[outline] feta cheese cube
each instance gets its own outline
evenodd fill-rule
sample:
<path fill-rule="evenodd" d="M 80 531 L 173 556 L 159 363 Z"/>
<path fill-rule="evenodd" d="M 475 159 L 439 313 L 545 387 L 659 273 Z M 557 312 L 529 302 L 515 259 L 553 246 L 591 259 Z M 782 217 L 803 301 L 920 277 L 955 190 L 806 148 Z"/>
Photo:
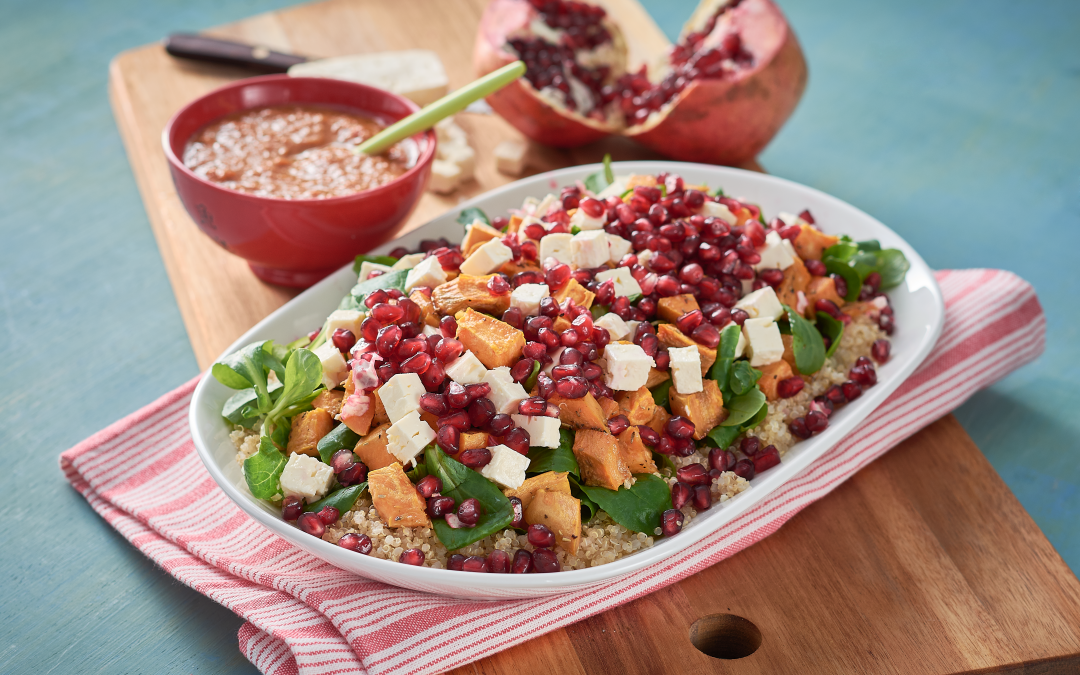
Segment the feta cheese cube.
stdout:
<path fill-rule="evenodd" d="M 476 384 L 482 381 L 488 370 L 471 351 L 465 351 L 462 355 L 455 359 L 445 366 L 445 373 L 453 381 L 464 386 L 468 384 Z"/>
<path fill-rule="evenodd" d="M 612 264 L 618 264 L 624 256 L 628 254 L 631 250 L 631 242 L 617 235 L 608 234 L 609 260 Z"/>
<path fill-rule="evenodd" d="M 529 458 L 502 444 L 490 448 L 492 459 L 482 468 L 480 473 L 486 478 L 505 488 L 512 489 L 517 489 L 524 483 L 526 470 L 530 463 Z"/>
<path fill-rule="evenodd" d="M 752 318 L 766 317 L 775 320 L 780 318 L 784 313 L 783 307 L 771 286 L 766 286 L 745 296 L 736 303 L 735 308 L 744 310 Z"/>
<path fill-rule="evenodd" d="M 447 281 L 447 276 L 440 263 L 437 257 L 432 256 L 426 258 L 420 262 L 407 273 L 405 288 L 406 293 L 419 286 L 423 286 L 434 288 Z"/>
<path fill-rule="evenodd" d="M 629 335 L 629 328 L 626 322 L 622 320 L 619 316 L 613 313 L 607 313 L 594 320 L 594 326 L 598 326 L 607 330 L 610 336 L 610 341 L 612 342 L 623 339 Z"/>
<path fill-rule="evenodd" d="M 290 457 L 280 476 L 279 482 L 282 493 L 286 496 L 297 496 L 303 498 L 306 502 L 311 503 L 316 501 L 324 496 L 331 486 L 334 474 L 333 469 L 316 458 L 302 453 L 294 453 Z"/>
<path fill-rule="evenodd" d="M 595 276 L 596 280 L 601 283 L 610 279 L 614 281 L 615 291 L 615 297 L 639 295 L 643 292 L 638 282 L 633 277 L 628 267 L 621 267 L 600 272 Z"/>
<path fill-rule="evenodd" d="M 597 194 L 597 198 L 602 201 L 611 196 L 621 197 L 627 190 L 627 184 L 630 176 L 615 176 L 613 182 L 606 188 Z"/>
<path fill-rule="evenodd" d="M 710 201 L 705 201 L 699 214 L 705 217 L 712 217 L 720 219 L 730 226 L 734 226 L 737 222 L 737 218 L 726 205 Z"/>
<path fill-rule="evenodd" d="M 530 447 L 558 448 L 560 441 L 560 429 L 561 423 L 559 418 L 543 416 L 528 416 L 512 413 L 511 418 L 516 426 L 523 428 L 530 435 Z"/>
<path fill-rule="evenodd" d="M 583 231 L 571 237 L 570 250 L 573 265 L 578 268 L 595 268 L 605 265 L 608 261 L 610 256 L 607 238 L 607 233 L 602 230 Z"/>
<path fill-rule="evenodd" d="M 457 165 L 460 172 L 458 179 L 458 184 L 473 179 L 475 172 L 475 151 L 467 142 L 438 143 L 437 148 L 437 159 Z"/>
<path fill-rule="evenodd" d="M 745 334 L 742 330 L 740 330 L 738 339 L 735 351 L 734 358 L 740 358 L 746 353 L 747 341 Z"/>
<path fill-rule="evenodd" d="M 422 335 L 425 337 L 429 337 L 435 335 L 442 336 L 441 329 L 425 324 L 422 327 Z"/>
<path fill-rule="evenodd" d="M 572 259 L 571 246 L 574 235 L 567 233 L 555 233 L 548 234 L 541 238 L 539 249 L 539 257 L 541 264 L 548 258 L 556 258 L 560 263 L 572 264 Z"/>
<path fill-rule="evenodd" d="M 502 366 L 488 371 L 481 380 L 491 385 L 491 392 L 488 397 L 495 406 L 497 413 L 511 414 L 518 412 L 518 403 L 529 396 L 523 387 L 512 379 L 509 367 Z"/>
<path fill-rule="evenodd" d="M 383 404 L 391 423 L 395 423 L 410 413 L 419 409 L 419 400 L 426 390 L 419 376 L 415 373 L 399 373 L 392 377 L 378 389 L 378 394 Z"/>
<path fill-rule="evenodd" d="M 558 197 L 552 193 L 548 193 L 543 199 L 533 204 L 529 213 L 538 217 L 538 218 L 542 218 L 547 215 L 550 209 L 555 205 L 557 201 L 561 202 Z"/>
<path fill-rule="evenodd" d="M 646 249 L 637 253 L 639 265 L 640 264 L 643 266 L 647 266 L 648 261 L 653 257 L 654 253 L 650 249 Z"/>
<path fill-rule="evenodd" d="M 362 282 L 368 279 L 371 272 L 374 271 L 380 271 L 384 273 L 394 269 L 390 266 L 385 265 L 368 261 L 363 261 L 358 276 L 358 282 Z"/>
<path fill-rule="evenodd" d="M 360 336 L 360 326 L 366 315 L 357 310 L 345 310 L 339 309 L 331 313 L 327 319 L 327 334 L 328 338 L 339 328 L 350 330 L 359 340 Z"/>
<path fill-rule="evenodd" d="M 594 218 L 585 213 L 583 209 L 578 208 L 571 217 L 569 223 L 571 227 L 575 226 L 582 231 L 603 229 L 603 227 L 606 222 L 606 211 L 599 216 Z"/>
<path fill-rule="evenodd" d="M 510 299 L 510 306 L 519 308 L 525 316 L 539 315 L 539 305 L 542 299 L 550 296 L 549 287 L 545 284 L 523 284 L 512 291 Z"/>
<path fill-rule="evenodd" d="M 426 422 L 422 420 L 417 410 L 412 410 L 391 425 L 387 432 L 387 451 L 401 462 L 403 466 L 412 461 L 429 443 L 435 439 L 436 434 Z"/>
<path fill-rule="evenodd" d="M 794 264 L 795 253 L 790 241 L 784 239 L 775 231 L 771 231 L 767 234 L 765 246 L 757 251 L 762 259 L 752 267 L 756 270 L 767 269 L 779 269 L 783 270 Z"/>
<path fill-rule="evenodd" d="M 348 375 L 347 365 L 344 357 L 331 340 L 328 339 L 312 352 L 321 360 L 323 370 L 322 383 L 329 391 L 340 385 Z"/>
<path fill-rule="evenodd" d="M 399 259 L 391 268 L 395 270 L 409 269 L 413 269 L 427 257 L 425 253 L 416 253 L 406 255 Z"/>
<path fill-rule="evenodd" d="M 526 164 L 527 145 L 521 141 L 511 140 L 499 143 L 494 150 L 494 154 L 496 161 L 496 167 L 499 172 L 512 176 L 520 176 L 524 171 Z"/>
<path fill-rule="evenodd" d="M 640 346 L 632 344 L 608 344 L 604 351 L 605 361 L 605 383 L 614 390 L 625 391 L 635 391 L 646 385 L 651 368 L 655 366 L 653 358 L 648 356 Z"/>
<path fill-rule="evenodd" d="M 631 320 L 625 322 L 628 331 L 626 339 L 632 341 L 637 331 L 638 326 L 642 323 L 641 321 Z"/>
<path fill-rule="evenodd" d="M 513 255 L 511 249 L 497 239 L 493 239 L 484 243 L 467 258 L 460 266 L 461 275 L 480 276 L 492 273 L 504 264 L 512 259 Z"/>
<path fill-rule="evenodd" d="M 457 125 L 453 117 L 448 117 L 437 122 L 434 128 L 437 138 L 438 144 L 454 145 L 467 144 L 468 138 L 464 129 Z"/>
<path fill-rule="evenodd" d="M 747 353 L 750 358 L 750 365 L 756 367 L 776 362 L 782 358 L 784 350 L 782 338 L 777 325 L 773 319 L 767 318 L 751 318 L 744 322 L 743 329 L 747 342 Z"/>
<path fill-rule="evenodd" d="M 689 394 L 698 393 L 703 390 L 703 383 L 701 373 L 700 353 L 697 347 L 693 346 L 678 348 L 669 348 L 668 353 L 670 357 L 670 369 L 676 391 L 680 394 Z"/>
<path fill-rule="evenodd" d="M 458 165 L 451 162 L 435 158 L 432 162 L 432 167 L 428 185 L 428 189 L 439 194 L 448 194 L 455 191 L 461 181 L 463 174 L 461 169 Z"/>
<path fill-rule="evenodd" d="M 787 225 L 805 224 L 805 221 L 794 214 L 787 212 L 780 212 L 776 216 Z"/>

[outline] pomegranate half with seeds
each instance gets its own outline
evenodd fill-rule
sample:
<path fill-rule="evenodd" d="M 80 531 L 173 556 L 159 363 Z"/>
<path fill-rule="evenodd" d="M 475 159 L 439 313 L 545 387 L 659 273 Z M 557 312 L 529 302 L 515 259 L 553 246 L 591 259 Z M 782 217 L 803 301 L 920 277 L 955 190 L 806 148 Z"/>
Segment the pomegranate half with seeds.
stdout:
<path fill-rule="evenodd" d="M 528 137 L 543 144 L 572 148 L 615 133 L 623 134 L 665 155 L 684 161 L 736 164 L 752 159 L 765 147 L 793 111 L 806 86 L 807 70 L 802 51 L 784 16 L 771 0 L 703 0 L 660 66 L 652 70 L 628 71 L 626 44 L 615 18 L 596 5 L 570 0 L 493 0 L 484 11 L 474 49 L 474 65 L 481 76 L 520 58 L 528 66 L 524 77 L 487 98 L 490 106 Z"/>

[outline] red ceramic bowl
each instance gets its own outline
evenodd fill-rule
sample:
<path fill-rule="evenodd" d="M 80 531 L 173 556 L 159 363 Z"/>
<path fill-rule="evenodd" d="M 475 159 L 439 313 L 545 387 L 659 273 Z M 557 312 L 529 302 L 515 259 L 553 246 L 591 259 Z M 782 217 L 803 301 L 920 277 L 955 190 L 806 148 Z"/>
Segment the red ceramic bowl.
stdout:
<path fill-rule="evenodd" d="M 169 121 L 163 133 L 163 144 L 179 199 L 200 229 L 225 249 L 247 260 L 254 273 L 266 282 L 295 287 L 307 287 L 352 260 L 357 255 L 392 239 L 413 210 L 427 183 L 437 141 L 433 130 L 414 136 L 420 152 L 416 164 L 397 179 L 382 186 L 345 196 L 316 200 L 288 200 L 257 196 L 230 190 L 200 178 L 185 166 L 182 159 L 186 144 L 197 130 L 222 116 L 242 110 L 280 104 L 316 104 L 345 109 L 392 123 L 418 110 L 416 105 L 403 97 L 366 85 L 324 78 L 309 78 L 272 75 L 241 80 L 217 89 L 185 106 Z"/>

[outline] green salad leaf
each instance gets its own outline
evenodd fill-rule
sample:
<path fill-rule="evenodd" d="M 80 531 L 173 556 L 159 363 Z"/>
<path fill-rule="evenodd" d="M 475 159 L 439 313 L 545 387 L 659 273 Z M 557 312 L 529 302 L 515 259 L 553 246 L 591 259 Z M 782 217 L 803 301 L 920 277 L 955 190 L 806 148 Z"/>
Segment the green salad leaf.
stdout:
<path fill-rule="evenodd" d="M 824 365 L 825 357 L 825 349 L 823 340 L 816 327 L 789 306 L 784 305 L 793 336 L 793 350 L 797 368 L 800 373 L 808 375 L 817 372 Z"/>
<path fill-rule="evenodd" d="M 374 291 L 381 289 L 385 290 L 396 289 L 404 293 L 406 280 L 409 270 L 393 270 L 382 275 L 358 283 L 351 290 L 350 295 L 355 301 L 358 307 L 362 306 L 365 298 Z"/>
<path fill-rule="evenodd" d="M 279 494 L 279 478 L 288 460 L 269 437 L 265 436 L 260 438 L 259 451 L 245 460 L 243 465 L 245 479 L 252 494 L 258 499 L 270 499 Z"/>
<path fill-rule="evenodd" d="M 852 267 L 846 263 L 833 258 L 825 258 L 824 263 L 828 272 L 832 274 L 836 274 L 844 279 L 847 288 L 847 292 L 843 299 L 848 302 L 852 302 L 857 300 L 862 287 L 862 280 L 857 271 Z"/>
<path fill-rule="evenodd" d="M 563 427 L 560 431 L 560 442 L 558 448 L 551 448 L 531 447 L 529 451 L 530 463 L 528 469 L 529 474 L 545 473 L 549 471 L 560 472 L 569 472 L 574 475 L 580 475 L 580 469 L 572 449 L 575 438 L 574 431 Z"/>
<path fill-rule="evenodd" d="M 616 490 L 593 486 L 580 485 L 581 490 L 616 522 L 631 530 L 652 535 L 659 525 L 662 512 L 672 507 L 670 488 L 664 479 L 654 474 L 637 474 L 635 484 L 629 489 L 622 487 Z"/>
<path fill-rule="evenodd" d="M 669 397 L 669 391 L 672 384 L 672 380 L 668 379 L 651 390 L 655 404 L 667 408 Z"/>
<path fill-rule="evenodd" d="M 429 472 L 439 478 L 443 484 L 442 494 L 451 497 L 458 504 L 469 498 L 476 498 L 482 506 L 482 513 L 476 527 L 453 529 L 443 520 L 433 520 L 433 526 L 440 541 L 451 551 L 459 549 L 506 528 L 513 519 L 513 507 L 496 485 L 478 473 L 449 457 L 436 445 L 431 444 L 425 450 L 426 464 Z"/>
<path fill-rule="evenodd" d="M 843 276 L 848 285 L 848 292 L 844 300 L 851 301 L 856 300 L 864 280 L 872 272 L 876 272 L 882 277 L 881 288 L 886 289 L 898 286 L 903 280 L 911 264 L 899 249 L 882 249 L 880 243 L 875 240 L 856 242 L 845 239 L 830 247 L 823 252 L 822 260 L 829 272 Z M 843 266 L 853 270 L 858 277 L 858 283 L 853 283 L 850 272 L 842 270 Z"/>
<path fill-rule="evenodd" d="M 738 360 L 732 364 L 730 373 L 729 386 L 732 393 L 736 396 L 741 396 L 746 394 L 755 388 L 757 383 L 761 376 L 762 372 L 753 368 L 747 360 Z"/>
<path fill-rule="evenodd" d="M 414 483 L 415 483 L 429 474 L 427 468 L 426 461 L 419 461 L 412 469 L 406 472 L 407 477 Z"/>
<path fill-rule="evenodd" d="M 825 355 L 826 359 L 832 356 L 838 347 L 842 338 L 844 330 L 844 323 L 823 312 L 817 312 L 817 326 L 820 333 L 830 339 L 830 344 Z"/>
<path fill-rule="evenodd" d="M 356 501 L 367 488 L 367 482 L 363 482 L 352 486 L 339 488 L 321 499 L 304 507 L 302 511 L 309 512 L 317 512 L 326 506 L 331 506 L 337 509 L 339 514 L 343 515 L 352 508 Z"/>
<path fill-rule="evenodd" d="M 274 420 L 279 417 L 290 417 L 301 412 L 310 404 L 322 382 L 322 364 L 318 357 L 309 349 L 299 349 L 294 351 L 285 368 L 282 392 L 271 410 L 267 414 L 268 420 Z"/>
<path fill-rule="evenodd" d="M 465 209 L 460 212 L 456 220 L 460 224 L 467 227 L 477 220 L 479 220 L 485 224 L 490 226 L 491 222 L 489 218 L 482 209 L 475 207 L 471 207 Z"/>
<path fill-rule="evenodd" d="M 767 409 L 766 396 L 756 387 L 743 394 L 735 397 L 730 401 L 724 401 L 729 414 L 727 418 L 721 423 L 720 427 L 736 427 L 741 426 L 752 420 L 763 408 Z"/>
<path fill-rule="evenodd" d="M 386 255 L 376 255 L 360 254 L 355 257 L 353 267 L 354 273 L 359 274 L 363 263 L 367 262 L 389 266 L 391 266 L 398 262 L 398 258 Z"/>
<path fill-rule="evenodd" d="M 725 449 L 731 446 L 736 438 L 744 431 L 740 426 L 732 426 L 728 427 L 722 426 L 716 426 L 707 435 L 705 440 L 714 446 Z"/>
<path fill-rule="evenodd" d="M 586 494 L 574 476 L 569 477 L 571 488 L 571 496 L 579 499 L 581 506 L 581 516 L 583 525 L 591 520 L 596 513 L 600 510 L 599 506 Z"/>
<path fill-rule="evenodd" d="M 585 178 L 584 183 L 585 187 L 594 194 L 598 194 L 614 182 L 614 175 L 611 166 L 611 158 L 610 154 L 605 154 L 603 161 L 603 167 L 602 171 L 592 174 Z"/>
<path fill-rule="evenodd" d="M 328 433 L 318 442 L 317 447 L 321 459 L 324 463 L 329 464 L 334 454 L 338 451 L 344 449 L 353 449 L 359 441 L 361 437 L 344 424 L 339 424 Z"/>
<path fill-rule="evenodd" d="M 717 382 L 725 401 L 731 396 L 730 377 L 741 329 L 738 325 L 732 323 L 721 331 L 721 341 L 718 347 L 716 359 L 709 372 L 709 377 Z"/>
<path fill-rule="evenodd" d="M 535 386 L 537 382 L 540 369 L 540 361 L 534 361 L 533 367 L 528 377 L 523 385 L 523 387 L 527 392 L 532 390 Z"/>
<path fill-rule="evenodd" d="M 251 430 L 261 414 L 257 406 L 257 391 L 251 387 L 236 392 L 225 402 L 221 415 L 234 424 L 238 424 Z M 271 400 L 282 387 L 281 382 L 275 382 L 268 385 L 268 390 Z"/>
<path fill-rule="evenodd" d="M 211 368 L 211 374 L 222 384 L 233 389 L 241 389 L 253 388 L 256 395 L 257 408 L 261 413 L 269 410 L 272 405 L 268 390 L 267 373 L 275 359 L 265 348 L 272 341 L 263 341 L 250 344 L 214 363 Z"/>

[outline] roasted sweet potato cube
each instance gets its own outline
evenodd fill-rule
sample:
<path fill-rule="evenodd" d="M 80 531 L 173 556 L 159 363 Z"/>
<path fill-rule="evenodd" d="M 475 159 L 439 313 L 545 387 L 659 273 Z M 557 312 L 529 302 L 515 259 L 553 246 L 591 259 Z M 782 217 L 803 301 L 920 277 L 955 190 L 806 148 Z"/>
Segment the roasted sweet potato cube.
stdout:
<path fill-rule="evenodd" d="M 493 239 L 501 238 L 503 235 L 500 231 L 486 224 L 478 220 L 466 227 L 466 233 L 460 244 L 460 250 L 464 252 Z"/>
<path fill-rule="evenodd" d="M 606 396 L 603 396 L 597 399 L 603 413 L 604 418 L 608 420 L 617 415 L 622 414 L 619 404 L 613 399 Z"/>
<path fill-rule="evenodd" d="M 653 388 L 670 379 L 670 373 L 654 367 L 650 369 L 650 372 L 646 384 L 646 388 Z"/>
<path fill-rule="evenodd" d="M 581 539 L 581 501 L 565 492 L 540 489 L 524 510 L 524 518 L 527 523 L 544 525 L 555 534 L 555 545 L 573 555 L 577 552 Z"/>
<path fill-rule="evenodd" d="M 809 225 L 802 225 L 801 230 L 792 243 L 797 254 L 804 260 L 820 260 L 824 250 L 834 245 L 839 241 L 839 237 L 826 234 Z"/>
<path fill-rule="evenodd" d="M 345 394 L 344 392 L 336 390 L 323 390 L 312 402 L 312 407 L 317 409 L 320 408 L 326 410 L 332 417 L 336 417 L 340 413 Z"/>
<path fill-rule="evenodd" d="M 617 439 L 606 430 L 602 432 L 590 429 L 583 429 L 577 431 L 572 449 L 578 462 L 582 478 L 587 485 L 599 486 L 614 490 L 619 489 L 632 475 L 621 458 Z"/>
<path fill-rule="evenodd" d="M 762 373 L 762 375 L 758 382 L 758 387 L 769 401 L 775 401 L 778 397 L 777 389 L 779 382 L 793 376 L 794 374 L 792 367 L 787 361 L 782 359 L 758 368 Z"/>
<path fill-rule="evenodd" d="M 420 527 L 429 526 L 430 522 L 426 513 L 426 503 L 405 473 L 401 464 L 395 462 L 388 466 L 368 472 L 368 488 L 374 506 L 383 520 L 388 526 L 396 528 L 405 527 Z"/>
<path fill-rule="evenodd" d="M 798 299 L 797 292 L 806 292 L 811 276 L 801 259 L 796 257 L 793 264 L 783 271 L 783 279 L 776 293 L 780 302 L 794 308 L 798 307 Z"/>
<path fill-rule="evenodd" d="M 703 379 L 703 391 L 692 394 L 679 394 L 673 386 L 669 391 L 669 401 L 672 413 L 685 417 L 695 424 L 694 440 L 701 440 L 715 427 L 725 420 L 728 414 L 723 405 L 723 399 L 717 382 L 712 379 Z"/>
<path fill-rule="evenodd" d="M 642 387 L 635 391 L 623 391 L 617 393 L 616 400 L 622 413 L 626 415 L 632 425 L 640 425 L 647 424 L 652 419 L 656 405 L 653 397 L 648 387 Z"/>
<path fill-rule="evenodd" d="M 695 297 L 691 294 L 682 294 L 669 297 L 661 298 L 657 301 L 657 317 L 662 320 L 673 323 L 682 316 L 694 310 L 700 309 L 699 305 Z"/>
<path fill-rule="evenodd" d="M 880 309 L 872 301 L 861 301 L 849 303 L 844 307 L 844 313 L 850 316 L 854 319 L 858 319 L 865 317 L 876 321 L 880 315 Z"/>
<path fill-rule="evenodd" d="M 391 423 L 382 400 L 378 395 L 379 388 L 375 388 L 370 394 L 375 402 L 373 417 L 371 423 L 374 426 Z"/>
<path fill-rule="evenodd" d="M 626 190 L 632 190 L 635 186 L 656 187 L 658 184 L 655 176 L 648 174 L 644 174 L 642 175 L 633 175 L 628 178 L 626 184 Z"/>
<path fill-rule="evenodd" d="M 518 261 L 510 260 L 503 264 L 497 271 L 511 278 L 520 273 L 527 271 L 541 271 L 541 267 L 535 263 L 522 258 Z"/>
<path fill-rule="evenodd" d="M 521 501 L 524 508 L 528 507 L 536 493 L 540 490 L 546 490 L 556 492 L 562 492 L 568 495 L 571 494 L 568 472 L 553 472 L 549 471 L 526 479 L 522 486 L 517 489 L 504 489 L 504 494 L 507 498 L 518 497 Z"/>
<path fill-rule="evenodd" d="M 517 233 L 523 220 L 523 219 L 520 215 L 514 214 L 510 218 L 507 228 L 507 233 Z"/>
<path fill-rule="evenodd" d="M 297 453 L 318 457 L 317 443 L 333 428 L 333 418 L 325 409 L 318 408 L 302 413 L 293 418 L 287 445 L 287 451 L 289 455 Z"/>
<path fill-rule="evenodd" d="M 652 456 L 652 452 L 643 442 L 639 429 L 635 426 L 631 426 L 620 434 L 617 438 L 620 456 L 624 463 L 632 474 L 649 473 L 658 473 L 657 468 Z"/>
<path fill-rule="evenodd" d="M 487 432 L 466 432 L 459 435 L 459 449 L 462 451 L 468 449 L 476 449 L 490 447 L 489 438 Z"/>
<path fill-rule="evenodd" d="M 525 344 L 524 333 L 504 322 L 469 308 L 456 316 L 458 326 L 456 336 L 488 369 L 504 366 L 511 367 L 517 361 Z"/>
<path fill-rule="evenodd" d="M 577 399 L 568 399 L 556 394 L 548 401 L 558 406 L 560 410 L 560 421 L 573 429 L 592 429 L 607 432 L 606 417 L 600 405 L 590 391 L 584 397 Z"/>
<path fill-rule="evenodd" d="M 373 429 L 359 440 L 354 449 L 354 453 L 370 470 L 383 468 L 398 461 L 388 450 L 387 431 L 391 425 L 387 422 Z"/>
<path fill-rule="evenodd" d="M 784 345 L 784 352 L 782 358 L 793 370 L 796 366 L 793 349 L 793 336 L 789 334 L 782 334 L 781 338 Z"/>
<path fill-rule="evenodd" d="M 665 427 L 671 416 L 665 408 L 661 406 L 657 406 L 656 405 L 653 416 L 647 424 L 645 424 L 660 434 L 664 433 Z"/>
<path fill-rule="evenodd" d="M 562 288 L 552 295 L 560 305 L 568 298 L 572 299 L 576 305 L 590 308 L 592 303 L 596 295 L 583 286 L 575 279 L 571 278 Z"/>
<path fill-rule="evenodd" d="M 552 330 L 560 335 L 568 329 L 572 327 L 572 323 L 567 317 L 560 315 L 554 321 Z"/>
<path fill-rule="evenodd" d="M 418 289 L 414 289 L 409 295 L 409 299 L 413 301 L 420 309 L 422 322 L 433 327 L 439 327 L 440 318 L 438 314 L 435 310 L 434 303 L 427 294 Z"/>
<path fill-rule="evenodd" d="M 367 395 L 374 399 L 374 405 L 369 405 L 363 414 L 358 416 L 346 416 L 342 421 L 353 431 L 362 436 L 368 433 L 372 426 L 383 423 L 375 419 L 381 406 L 381 402 L 375 393 L 376 390 Z M 354 382 L 353 377 L 348 377 L 345 384 L 344 399 L 347 399 L 355 393 Z M 383 415 L 385 418 L 385 411 L 383 408 Z M 389 422 L 388 417 L 385 421 Z"/>
<path fill-rule="evenodd" d="M 701 358 L 701 373 L 705 375 L 716 359 L 716 351 L 698 343 L 684 334 L 675 326 L 669 323 L 660 323 L 657 329 L 657 335 L 660 345 L 666 349 L 693 346 L 698 348 Z"/>
<path fill-rule="evenodd" d="M 840 297 L 836 289 L 834 278 L 828 277 L 815 277 L 809 283 L 805 293 L 807 300 L 807 307 L 804 313 L 807 317 L 812 319 L 816 316 L 815 303 L 820 299 L 832 300 L 839 308 L 844 306 L 844 299 Z"/>
<path fill-rule="evenodd" d="M 479 311 L 499 315 L 509 308 L 510 294 L 494 295 L 488 287 L 488 282 L 494 275 L 473 276 L 461 275 L 438 286 L 432 291 L 432 301 L 436 310 L 442 315 L 453 315 L 467 308 L 473 308 Z"/>

